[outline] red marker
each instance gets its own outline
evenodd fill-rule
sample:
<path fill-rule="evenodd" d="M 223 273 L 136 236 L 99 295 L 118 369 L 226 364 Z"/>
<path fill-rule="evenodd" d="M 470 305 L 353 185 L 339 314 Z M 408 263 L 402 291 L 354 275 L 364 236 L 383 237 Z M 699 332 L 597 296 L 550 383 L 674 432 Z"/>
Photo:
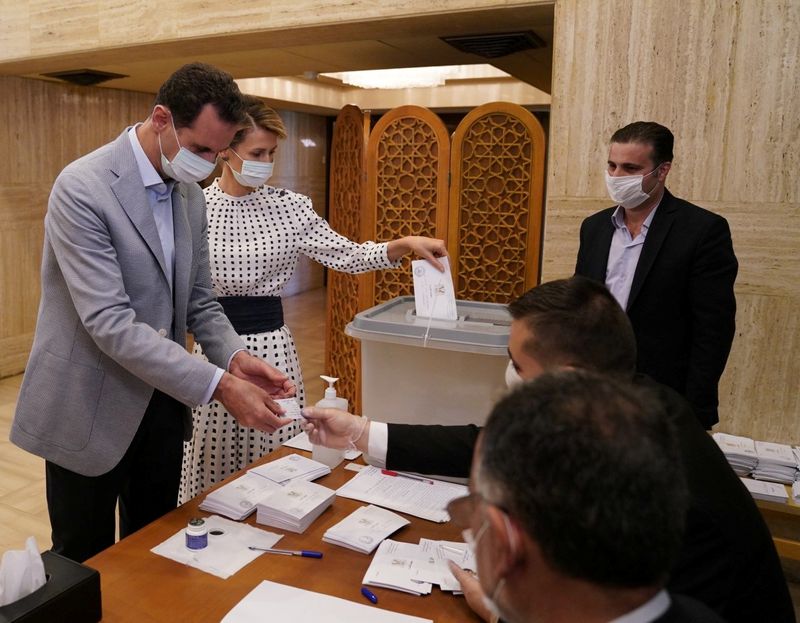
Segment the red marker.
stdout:
<path fill-rule="evenodd" d="M 384 475 L 394 477 L 400 477 L 418 481 L 433 485 L 434 484 L 433 480 L 417 476 L 398 472 L 386 469 L 382 469 L 381 472 Z"/>

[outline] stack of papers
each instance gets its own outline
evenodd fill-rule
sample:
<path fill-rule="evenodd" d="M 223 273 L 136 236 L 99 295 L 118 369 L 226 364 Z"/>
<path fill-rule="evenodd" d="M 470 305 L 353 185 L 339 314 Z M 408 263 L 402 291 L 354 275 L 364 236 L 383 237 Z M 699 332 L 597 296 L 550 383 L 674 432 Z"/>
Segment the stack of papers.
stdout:
<path fill-rule="evenodd" d="M 755 479 L 787 484 L 791 484 L 795 481 L 798 470 L 797 460 L 792 448 L 788 445 L 761 441 L 756 441 L 755 446 L 758 457 L 758 464 L 752 475 Z"/>
<path fill-rule="evenodd" d="M 442 591 L 461 592 L 460 583 L 450 571 L 447 561 L 452 560 L 460 568 L 477 572 L 477 565 L 471 550 L 464 542 L 436 541 L 428 539 L 421 539 L 419 545 L 422 550 L 428 557 L 428 564 L 420 567 L 417 572 L 416 579 L 439 585 Z"/>
<path fill-rule="evenodd" d="M 432 587 L 431 583 L 415 579 L 419 571 L 424 567 L 428 566 L 428 558 L 419 545 L 408 543 L 402 543 L 387 539 L 380 544 L 364 577 L 362 583 L 367 585 L 393 589 L 417 595 L 430 594 Z"/>
<path fill-rule="evenodd" d="M 282 445 L 311 452 L 313 451 L 313 446 L 306 432 L 302 432 L 283 444 Z M 362 453 L 358 450 L 346 450 L 343 457 L 348 460 L 353 460 L 358 458 Z"/>
<path fill-rule="evenodd" d="M 335 496 L 335 492 L 331 489 L 310 482 L 296 481 L 287 484 L 258 502 L 256 519 L 257 523 L 272 526 L 293 532 L 300 533 L 304 532 L 313 521 L 326 509 L 330 506 Z"/>
<path fill-rule="evenodd" d="M 299 454 L 292 454 L 248 470 L 248 473 L 257 475 L 268 479 L 275 483 L 283 485 L 293 481 L 310 481 L 330 473 L 330 468 L 324 464 Z"/>
<path fill-rule="evenodd" d="M 746 476 L 752 473 L 758 463 L 758 456 L 756 452 L 754 441 L 750 438 L 722 433 L 714 433 L 713 438 L 721 449 L 729 463 L 738 476 Z"/>
<path fill-rule="evenodd" d="M 216 513 L 237 521 L 245 518 L 255 511 L 258 501 L 265 496 L 281 488 L 280 485 L 268 479 L 255 474 L 248 473 L 236 479 L 209 493 L 199 506 L 200 509 L 212 513 Z"/>
<path fill-rule="evenodd" d="M 442 523 L 450 520 L 445 508 L 451 500 L 468 494 L 468 488 L 462 485 L 408 475 L 389 473 L 370 465 L 359 472 L 346 484 L 339 488 L 336 492 L 339 496 L 374 504 L 429 520 Z"/>
<path fill-rule="evenodd" d="M 359 508 L 344 519 L 327 530 L 323 537 L 323 541 L 367 554 L 371 553 L 382 541 L 399 529 L 410 523 L 408 520 L 388 510 L 372 505 L 367 505 Z"/>
<path fill-rule="evenodd" d="M 746 478 L 740 478 L 754 499 L 783 503 L 788 502 L 788 495 L 784 485 L 776 483 L 758 481 Z"/>

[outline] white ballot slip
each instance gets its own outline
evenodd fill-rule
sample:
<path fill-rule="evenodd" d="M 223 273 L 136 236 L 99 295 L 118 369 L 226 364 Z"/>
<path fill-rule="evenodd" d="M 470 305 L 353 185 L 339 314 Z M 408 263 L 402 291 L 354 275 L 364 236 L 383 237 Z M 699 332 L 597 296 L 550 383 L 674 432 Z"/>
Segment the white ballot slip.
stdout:
<path fill-rule="evenodd" d="M 336 491 L 339 496 L 369 503 L 409 514 L 431 521 L 442 523 L 450 519 L 445 507 L 452 499 L 467 495 L 468 491 L 467 486 L 425 478 L 398 474 L 389 476 L 384 470 L 369 466 L 356 474 L 351 480 Z"/>
<path fill-rule="evenodd" d="M 380 544 L 364 577 L 362 583 L 368 585 L 392 589 L 419 595 L 430 594 L 432 587 L 431 583 L 420 581 L 416 579 L 418 571 L 421 567 L 429 565 L 428 556 L 418 544 L 404 543 L 387 539 Z"/>
<path fill-rule="evenodd" d="M 202 510 L 222 515 L 235 520 L 242 520 L 256 510 L 256 506 L 260 499 L 277 490 L 281 489 L 281 485 L 256 474 L 247 473 L 209 493 L 198 507 Z"/>
<path fill-rule="evenodd" d="M 783 484 L 761 481 L 745 478 L 740 478 L 754 499 L 776 502 L 777 503 L 788 503 L 788 495 Z"/>
<path fill-rule="evenodd" d="M 279 484 L 285 484 L 292 480 L 313 480 L 330 473 L 330 468 L 322 463 L 295 453 L 250 469 L 247 473 L 256 474 Z"/>
<path fill-rule="evenodd" d="M 376 607 L 264 580 L 244 598 L 222 619 L 222 623 L 262 623 L 266 620 L 273 621 L 312 621 L 319 623 L 433 623 L 432 619 L 424 619 L 383 609 Z"/>
<path fill-rule="evenodd" d="M 456 542 L 432 540 L 422 538 L 419 543 L 421 549 L 428 557 L 427 564 L 420 565 L 415 576 L 415 580 L 438 584 L 442 591 L 461 592 L 461 585 L 449 569 L 447 561 L 452 560 L 461 568 L 477 572 L 476 562 L 469 547 L 463 542 Z"/>
<path fill-rule="evenodd" d="M 274 401 L 285 410 L 283 417 L 287 417 L 293 420 L 303 420 L 299 403 L 296 398 L 292 397 L 293 398 L 277 399 Z"/>
<path fill-rule="evenodd" d="M 257 523 L 271 526 L 298 533 L 304 532 L 311 523 L 326 509 L 330 506 L 335 496 L 335 491 L 326 487 L 311 482 L 295 481 L 287 484 L 259 501 L 257 505 Z"/>
<path fill-rule="evenodd" d="M 323 536 L 323 541 L 354 550 L 369 555 L 385 538 L 411 522 L 407 519 L 388 510 L 372 505 L 368 505 L 359 508 L 344 519 L 327 530 Z"/>
<path fill-rule="evenodd" d="M 426 260 L 412 260 L 413 283 L 416 311 L 418 317 L 448 320 L 458 320 L 458 315 L 453 282 L 448 259 L 447 257 L 436 258 L 445 266 L 445 271 L 441 272 Z"/>
<path fill-rule="evenodd" d="M 312 444 L 306 432 L 302 432 L 283 444 L 285 446 L 307 451 L 312 452 L 313 448 Z M 362 453 L 357 450 L 346 450 L 343 457 L 348 460 L 353 460 L 358 458 Z"/>
<path fill-rule="evenodd" d="M 151 552 L 224 579 L 229 577 L 264 552 L 250 550 L 249 547 L 271 548 L 284 536 L 213 515 L 205 518 L 205 524 L 208 529 L 208 546 L 198 550 L 187 548 L 184 528 L 165 541 L 150 550 Z"/>

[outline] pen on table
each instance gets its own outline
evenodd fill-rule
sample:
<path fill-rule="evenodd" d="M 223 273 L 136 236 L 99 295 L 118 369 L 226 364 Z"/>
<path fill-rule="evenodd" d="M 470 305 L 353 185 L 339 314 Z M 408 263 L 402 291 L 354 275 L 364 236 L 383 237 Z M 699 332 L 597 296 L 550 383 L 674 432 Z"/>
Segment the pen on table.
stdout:
<path fill-rule="evenodd" d="M 383 468 L 380 472 L 384 475 L 394 477 L 399 477 L 406 478 L 422 482 L 429 484 L 434 484 L 433 480 L 421 477 L 389 470 Z"/>
<path fill-rule="evenodd" d="M 286 550 L 270 548 L 265 548 L 254 546 L 249 546 L 249 550 L 292 556 L 297 556 L 315 558 L 322 558 L 324 553 L 312 550 Z"/>
<path fill-rule="evenodd" d="M 370 590 L 366 587 L 361 587 L 361 594 L 371 602 L 374 604 L 377 604 L 378 600 L 377 596 Z"/>

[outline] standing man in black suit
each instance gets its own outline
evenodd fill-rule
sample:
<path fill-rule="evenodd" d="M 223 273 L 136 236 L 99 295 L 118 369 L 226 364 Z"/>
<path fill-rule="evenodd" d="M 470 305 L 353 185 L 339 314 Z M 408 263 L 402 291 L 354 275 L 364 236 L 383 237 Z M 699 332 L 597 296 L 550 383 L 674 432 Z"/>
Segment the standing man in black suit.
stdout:
<path fill-rule="evenodd" d="M 653 122 L 634 122 L 616 131 L 611 137 L 606 175 L 607 191 L 617 205 L 588 217 L 581 226 L 576 273 L 604 282 L 631 319 L 637 342 L 637 370 L 674 389 L 687 398 L 704 427 L 709 429 L 718 422 L 718 383 L 726 364 L 734 334 L 736 306 L 733 287 L 738 268 L 727 221 L 722 217 L 674 196 L 664 186 L 672 164 L 674 136 L 668 128 Z"/>

